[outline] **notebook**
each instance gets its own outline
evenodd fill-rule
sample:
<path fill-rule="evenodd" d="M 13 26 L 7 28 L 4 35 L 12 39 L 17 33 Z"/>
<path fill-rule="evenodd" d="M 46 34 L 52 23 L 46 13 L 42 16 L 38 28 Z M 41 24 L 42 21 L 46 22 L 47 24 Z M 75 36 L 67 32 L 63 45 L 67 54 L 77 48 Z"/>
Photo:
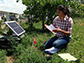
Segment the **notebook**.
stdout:
<path fill-rule="evenodd" d="M 65 60 L 72 61 L 76 61 L 78 59 L 76 58 L 69 53 L 62 53 L 57 55 L 60 56 L 63 60 L 67 61 Z"/>
<path fill-rule="evenodd" d="M 57 34 L 51 30 L 57 29 L 51 24 L 48 26 L 45 27 L 52 32 L 53 34 Z"/>

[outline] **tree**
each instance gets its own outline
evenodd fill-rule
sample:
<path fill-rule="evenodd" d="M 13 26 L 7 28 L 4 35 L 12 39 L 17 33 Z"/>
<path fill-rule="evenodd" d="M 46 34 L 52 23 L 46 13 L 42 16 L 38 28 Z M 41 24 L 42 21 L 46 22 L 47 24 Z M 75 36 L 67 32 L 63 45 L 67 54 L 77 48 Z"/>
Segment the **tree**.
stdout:
<path fill-rule="evenodd" d="M 84 0 L 80 0 L 80 2 L 84 4 Z"/>
<path fill-rule="evenodd" d="M 33 15 L 33 19 L 31 19 L 35 22 L 42 21 L 42 29 L 44 29 L 44 22 L 47 16 L 49 20 L 48 23 L 50 22 L 51 23 L 53 19 L 54 16 L 55 18 L 56 14 L 56 9 L 57 5 L 62 4 L 64 4 L 66 2 L 62 0 L 58 1 L 60 0 L 52 0 L 54 1 L 50 0 L 29 0 L 31 1 L 27 0 L 21 0 L 23 1 L 23 5 L 24 3 L 27 7 L 27 8 L 24 12 L 26 16 L 30 16 Z M 35 20 L 34 21 L 34 19 L 35 19 Z M 38 19 L 38 20 L 37 21 L 37 19 Z"/>
<path fill-rule="evenodd" d="M 50 24 L 55 16 L 58 14 L 56 13 L 56 8 L 59 4 L 63 4 L 73 9 L 73 11 L 72 12 L 74 13 L 72 15 L 76 16 L 75 15 L 79 15 L 78 13 L 81 11 L 80 16 L 82 14 L 83 11 L 83 7 L 81 3 L 79 3 L 79 1 L 77 0 L 75 1 L 74 0 L 22 0 L 23 4 L 25 4 L 27 6 L 27 9 L 24 11 L 24 13 L 27 17 L 30 17 L 31 16 L 31 20 L 30 23 L 32 24 L 32 22 L 39 22 L 39 21 L 42 21 L 42 29 L 44 29 L 44 21 L 45 21 L 46 17 L 48 18 L 48 21 L 47 21 L 48 24 Z M 75 13 L 74 11 L 76 11 Z M 19 1 L 19 0 L 16 1 Z M 33 21 L 31 22 L 31 21 Z"/>

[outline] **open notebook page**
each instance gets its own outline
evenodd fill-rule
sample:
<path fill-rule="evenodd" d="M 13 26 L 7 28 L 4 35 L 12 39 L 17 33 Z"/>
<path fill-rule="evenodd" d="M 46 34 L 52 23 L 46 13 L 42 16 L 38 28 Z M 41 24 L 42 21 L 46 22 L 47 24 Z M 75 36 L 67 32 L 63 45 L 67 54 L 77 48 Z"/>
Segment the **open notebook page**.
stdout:
<path fill-rule="evenodd" d="M 59 56 L 66 61 L 66 60 L 71 61 L 76 61 L 78 59 L 76 58 L 70 54 L 68 53 L 62 53 L 57 55 Z"/>
<path fill-rule="evenodd" d="M 52 33 L 57 34 L 51 30 L 57 29 L 52 25 L 52 24 L 48 26 L 45 27 L 52 32 Z"/>

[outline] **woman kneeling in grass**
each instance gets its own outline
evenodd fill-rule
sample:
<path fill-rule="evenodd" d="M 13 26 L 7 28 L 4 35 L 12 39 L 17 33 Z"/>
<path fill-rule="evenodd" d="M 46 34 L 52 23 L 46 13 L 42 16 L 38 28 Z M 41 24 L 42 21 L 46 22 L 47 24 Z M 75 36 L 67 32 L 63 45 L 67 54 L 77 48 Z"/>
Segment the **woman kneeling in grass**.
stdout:
<path fill-rule="evenodd" d="M 72 31 L 73 21 L 71 17 L 70 16 L 70 12 L 68 8 L 64 5 L 59 5 L 57 8 L 57 12 L 58 16 L 54 18 L 56 19 L 53 20 L 53 26 L 57 28 L 55 30 L 51 30 L 57 34 L 46 42 L 44 44 L 45 49 L 44 52 L 48 52 L 50 54 L 54 54 L 55 52 L 59 52 L 57 51 L 64 49 L 62 48 L 66 48 L 64 47 L 69 43 L 71 39 L 71 35 Z M 47 26 L 49 26 L 45 24 L 45 28 Z"/>

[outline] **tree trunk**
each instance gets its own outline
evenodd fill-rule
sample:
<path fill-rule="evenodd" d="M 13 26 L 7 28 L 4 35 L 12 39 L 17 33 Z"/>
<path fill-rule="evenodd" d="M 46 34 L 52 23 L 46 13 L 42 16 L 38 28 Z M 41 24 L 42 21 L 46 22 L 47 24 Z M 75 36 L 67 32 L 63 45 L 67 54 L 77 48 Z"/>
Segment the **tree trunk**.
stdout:
<path fill-rule="evenodd" d="M 44 15 L 42 15 L 42 29 L 44 32 Z"/>
<path fill-rule="evenodd" d="M 42 30 L 44 30 L 44 19 L 42 19 Z"/>

